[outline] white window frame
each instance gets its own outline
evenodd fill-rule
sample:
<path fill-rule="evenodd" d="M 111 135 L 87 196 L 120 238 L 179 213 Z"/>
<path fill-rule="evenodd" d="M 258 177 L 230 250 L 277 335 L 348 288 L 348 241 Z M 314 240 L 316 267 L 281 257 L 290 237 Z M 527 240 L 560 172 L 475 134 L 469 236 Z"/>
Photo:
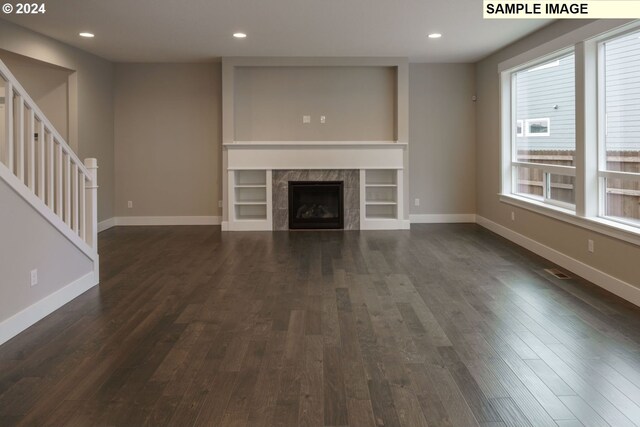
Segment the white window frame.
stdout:
<path fill-rule="evenodd" d="M 501 202 L 553 218 L 589 230 L 640 246 L 640 227 L 602 217 L 602 180 L 608 177 L 627 179 L 625 173 L 606 171 L 602 170 L 599 163 L 602 158 L 599 152 L 602 148 L 600 134 L 604 129 L 598 100 L 600 79 L 602 64 L 598 59 L 598 47 L 600 42 L 628 31 L 637 31 L 640 27 L 640 20 L 597 20 L 500 63 L 498 67 L 500 96 L 500 156 L 501 160 L 500 179 L 501 186 L 499 197 Z M 576 134 L 575 167 L 556 166 L 516 161 L 514 146 L 516 140 L 514 96 L 511 92 L 513 72 L 551 61 L 554 56 L 562 56 L 573 49 L 575 53 L 576 69 Z M 514 193 L 516 189 L 514 169 L 517 165 L 541 169 L 547 174 L 554 174 L 575 176 L 576 205 L 574 210 L 541 200 Z M 565 169 L 560 171 L 555 168 Z"/>
<path fill-rule="evenodd" d="M 517 125 L 513 127 L 513 123 L 517 123 L 516 116 L 516 94 L 514 90 L 517 73 L 527 69 L 535 68 L 537 64 L 546 64 L 575 52 L 573 46 L 534 60 L 508 70 L 502 73 L 504 79 L 501 86 L 503 94 L 508 92 L 510 123 L 508 131 L 510 141 L 510 170 L 511 182 L 509 186 L 511 194 L 527 199 L 533 200 L 544 205 L 552 205 L 570 211 L 575 211 L 575 205 L 555 200 L 550 198 L 551 175 L 576 177 L 576 168 L 573 166 L 551 165 L 519 161 L 517 159 Z M 518 167 L 523 167 L 537 169 L 543 171 L 543 196 L 538 196 L 517 192 L 518 185 L 517 183 Z M 550 136 L 550 118 L 539 118 L 537 119 L 525 119 L 523 130 L 526 137 Z M 527 127 L 531 121 L 549 120 L 548 132 L 530 134 Z M 508 87 L 504 87 L 505 80 L 508 80 Z"/>
<path fill-rule="evenodd" d="M 639 33 L 640 26 L 634 26 L 623 31 L 618 31 L 598 38 L 596 47 L 597 51 L 598 91 L 598 123 L 604 124 L 599 128 L 598 135 L 598 216 L 605 219 L 623 224 L 640 228 L 637 223 L 620 217 L 607 216 L 607 187 L 606 183 L 607 179 L 619 179 L 629 181 L 640 182 L 640 173 L 612 171 L 607 169 L 607 154 L 606 143 L 608 122 L 608 118 L 606 112 L 606 87 L 605 82 L 606 78 L 605 67 L 606 56 L 605 53 L 605 44 L 610 41 L 623 37 L 631 33 Z"/>
<path fill-rule="evenodd" d="M 550 118 L 538 118 L 536 119 L 526 119 L 525 122 L 524 132 L 526 137 L 546 137 L 551 135 L 551 122 Z M 536 133 L 530 131 L 530 126 L 532 122 L 543 122 L 546 121 L 547 125 L 547 131 L 543 133 Z"/>

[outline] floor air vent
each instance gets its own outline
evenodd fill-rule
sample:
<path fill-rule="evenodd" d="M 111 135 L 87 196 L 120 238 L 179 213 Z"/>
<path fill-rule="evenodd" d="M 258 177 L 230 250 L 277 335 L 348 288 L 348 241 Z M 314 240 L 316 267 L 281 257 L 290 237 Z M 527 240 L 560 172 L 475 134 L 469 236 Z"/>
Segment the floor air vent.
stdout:
<path fill-rule="evenodd" d="M 554 276 L 559 279 L 564 280 L 570 279 L 571 277 L 561 271 L 557 269 L 545 269 L 546 272 Z"/>

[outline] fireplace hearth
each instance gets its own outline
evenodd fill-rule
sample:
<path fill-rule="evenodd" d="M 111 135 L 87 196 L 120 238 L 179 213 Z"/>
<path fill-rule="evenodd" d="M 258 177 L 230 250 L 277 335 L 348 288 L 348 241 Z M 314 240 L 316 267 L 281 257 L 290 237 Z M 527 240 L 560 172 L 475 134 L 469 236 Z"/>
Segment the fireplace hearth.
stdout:
<path fill-rule="evenodd" d="M 289 195 L 289 229 L 344 229 L 343 181 L 288 181 Z"/>

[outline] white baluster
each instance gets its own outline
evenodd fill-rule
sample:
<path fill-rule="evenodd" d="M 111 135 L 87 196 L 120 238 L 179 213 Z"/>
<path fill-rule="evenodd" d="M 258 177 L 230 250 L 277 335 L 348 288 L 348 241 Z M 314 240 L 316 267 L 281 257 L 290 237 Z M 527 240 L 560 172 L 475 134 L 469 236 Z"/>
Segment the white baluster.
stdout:
<path fill-rule="evenodd" d="M 79 207 L 78 202 L 78 166 L 74 163 L 72 164 L 71 173 L 72 181 L 71 186 L 72 190 L 71 195 L 72 202 L 71 219 L 72 229 L 77 235 L 79 230 L 78 217 L 78 211 Z"/>
<path fill-rule="evenodd" d="M 63 220 L 63 152 L 62 145 L 60 144 L 54 139 L 56 155 L 55 182 L 55 213 Z"/>
<path fill-rule="evenodd" d="M 35 115 L 33 109 L 29 109 L 29 112 L 27 118 L 27 133 L 28 131 L 27 140 L 28 145 L 27 150 L 27 171 L 26 169 L 27 177 L 27 184 L 30 190 L 35 193 L 35 156 L 36 152 L 35 145 Z"/>
<path fill-rule="evenodd" d="M 86 193 L 85 202 L 86 233 L 86 237 L 85 241 L 95 250 L 97 251 L 97 191 L 98 187 L 97 178 L 97 160 L 94 158 L 89 158 L 84 161 L 85 166 L 90 173 L 89 180 L 85 188 Z"/>
<path fill-rule="evenodd" d="M 55 210 L 54 186 L 55 184 L 55 156 L 56 158 L 55 145 L 53 135 L 50 133 L 46 135 L 47 157 L 47 176 L 46 180 L 47 196 L 47 204 L 50 209 Z"/>
<path fill-rule="evenodd" d="M 4 161 L 6 165 L 13 174 L 14 171 L 14 154 L 13 123 L 14 125 L 13 116 L 13 88 L 11 82 L 5 82 L 5 140 Z"/>
<path fill-rule="evenodd" d="M 71 227 L 71 221 L 72 217 L 71 212 L 71 180 L 72 182 L 71 174 L 71 167 L 70 154 L 64 150 L 63 154 L 64 158 L 64 168 L 63 172 L 64 188 L 63 194 L 64 204 L 64 209 L 63 213 L 64 221 L 67 225 L 67 226 Z"/>
<path fill-rule="evenodd" d="M 18 95 L 16 98 L 16 105 L 17 111 L 16 122 L 17 129 L 15 129 L 16 143 L 16 160 L 17 164 L 16 170 L 16 174 L 20 181 L 24 183 L 24 157 L 25 144 L 24 131 L 25 128 L 24 123 L 24 101 L 22 96 Z"/>
<path fill-rule="evenodd" d="M 44 123 L 41 120 L 38 133 L 38 151 L 37 180 L 37 194 L 40 199 L 44 202 L 45 201 L 46 183 L 45 185 L 46 167 L 45 168 L 46 160 L 46 146 L 45 137 L 46 139 Z"/>
<path fill-rule="evenodd" d="M 78 192 L 79 200 L 78 204 L 79 206 L 79 233 L 82 240 L 87 241 L 86 234 L 86 218 L 85 185 L 85 181 L 87 178 L 82 171 L 80 172 L 79 183 L 79 188 Z"/>

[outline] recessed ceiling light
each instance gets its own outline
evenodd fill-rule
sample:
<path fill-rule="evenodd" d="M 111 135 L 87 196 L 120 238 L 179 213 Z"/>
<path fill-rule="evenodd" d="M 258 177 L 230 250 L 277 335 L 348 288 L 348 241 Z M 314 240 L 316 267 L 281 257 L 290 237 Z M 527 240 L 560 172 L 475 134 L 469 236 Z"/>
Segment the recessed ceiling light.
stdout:
<path fill-rule="evenodd" d="M 240 32 L 237 32 L 232 35 L 236 38 L 245 38 L 248 36 L 244 33 Z"/>
<path fill-rule="evenodd" d="M 442 37 L 442 34 L 438 33 L 432 33 L 427 36 L 432 39 L 437 39 Z"/>
<path fill-rule="evenodd" d="M 79 36 L 86 38 L 93 38 L 95 35 L 93 33 L 87 32 L 81 32 L 80 31 Z"/>

